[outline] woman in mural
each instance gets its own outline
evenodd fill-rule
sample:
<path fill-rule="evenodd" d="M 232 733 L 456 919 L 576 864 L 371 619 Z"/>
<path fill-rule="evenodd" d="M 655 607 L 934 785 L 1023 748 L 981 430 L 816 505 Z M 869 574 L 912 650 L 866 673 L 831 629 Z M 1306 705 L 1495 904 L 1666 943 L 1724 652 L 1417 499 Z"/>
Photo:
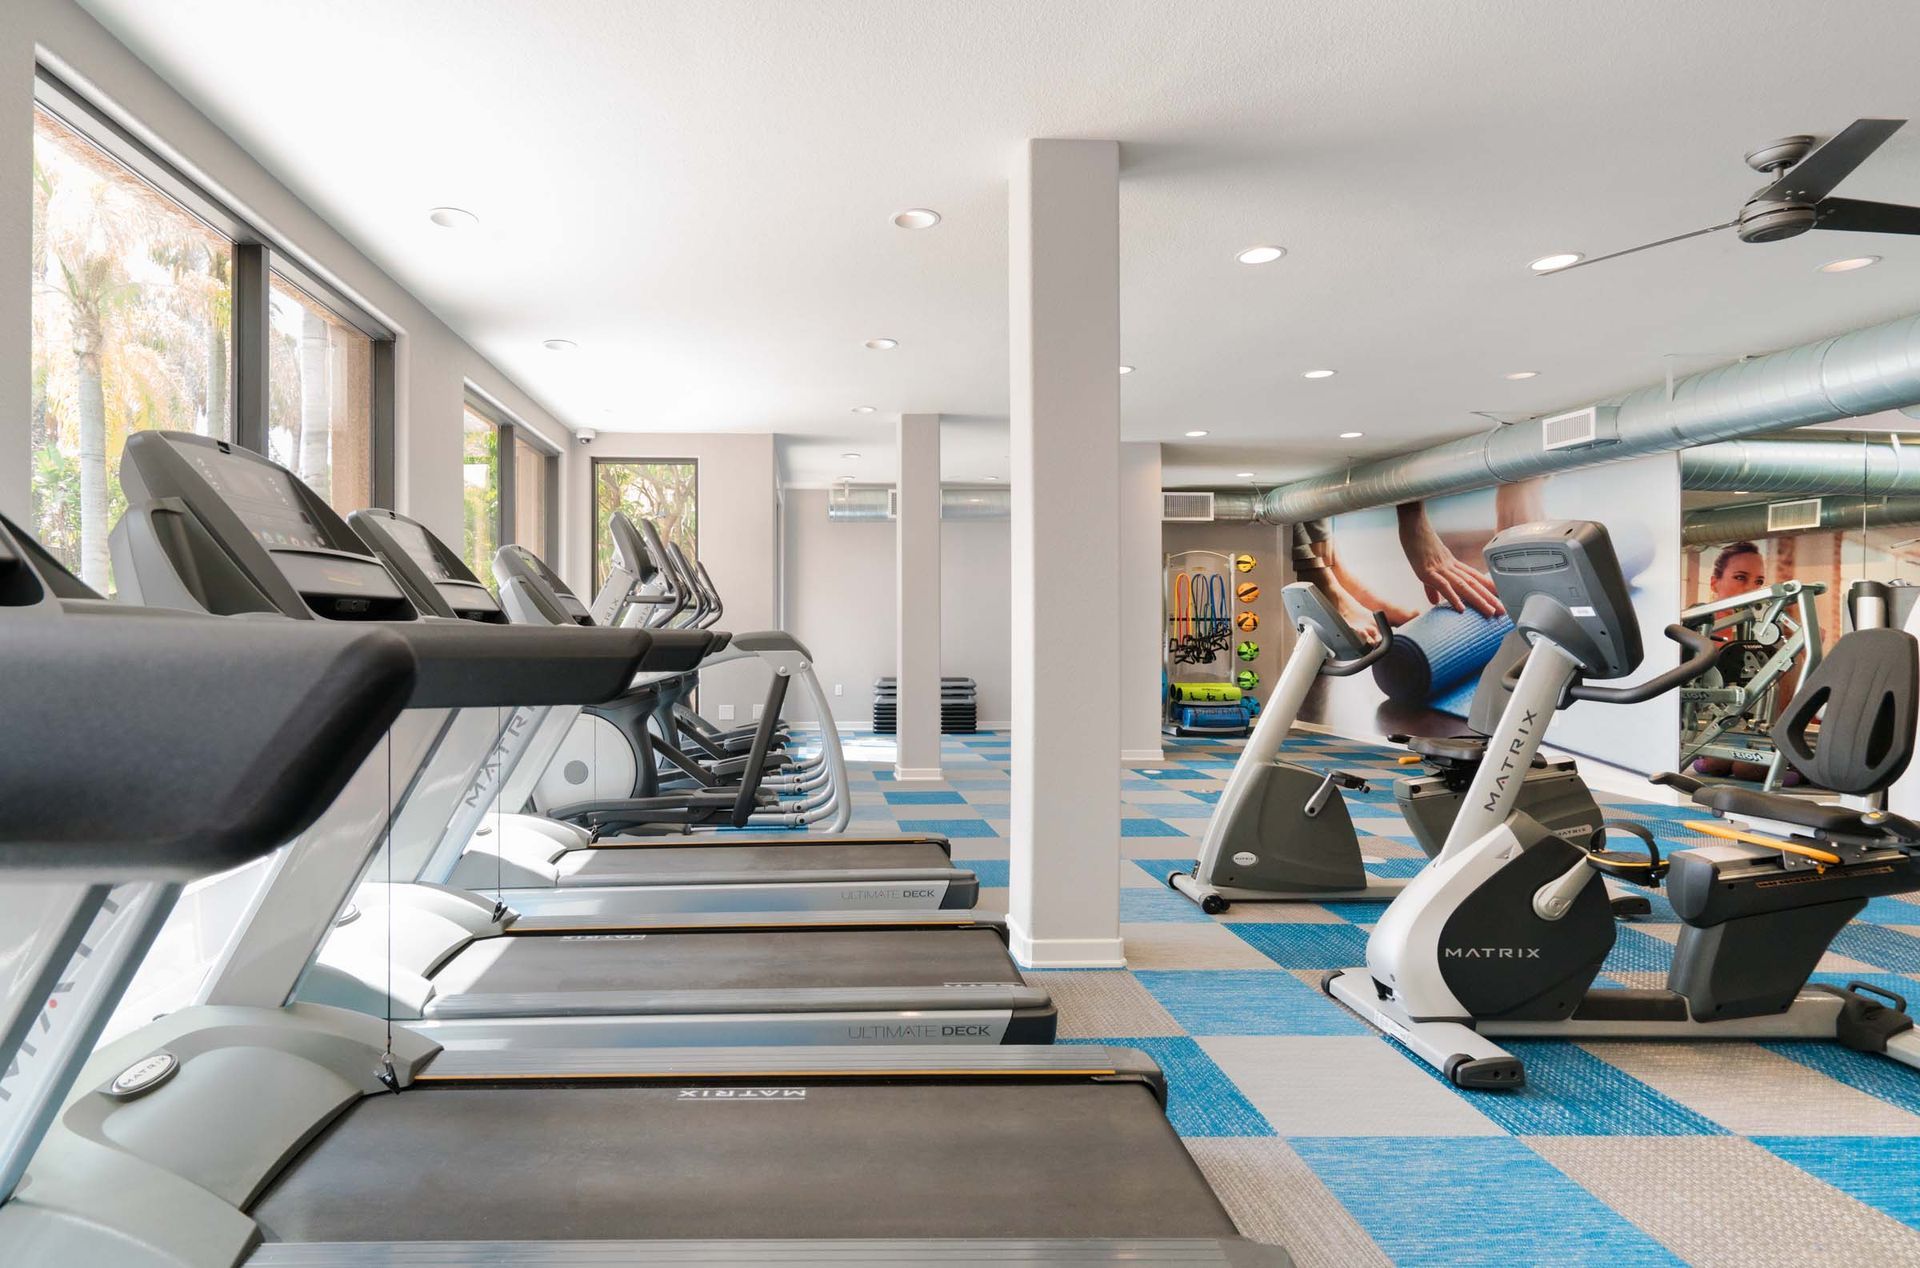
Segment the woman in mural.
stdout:
<path fill-rule="evenodd" d="M 1757 543 L 1743 540 L 1726 545 L 1716 556 L 1709 576 L 1709 601 L 1725 602 L 1768 586 L 1766 561 Z M 1759 764 L 1703 755 L 1693 762 L 1694 773 L 1759 783 L 1766 778 L 1767 769 Z M 1770 716 L 1753 718 L 1753 725 L 1761 731 L 1771 727 L 1774 713 L 1795 695 L 1800 670 L 1797 664 L 1783 675 L 1772 695 Z M 1712 633 L 1716 641 L 1729 645 L 1746 637 L 1746 622 L 1737 622 Z M 1798 628 L 1784 614 L 1778 618 L 1788 635 Z M 1793 785 L 1801 782 L 1798 773 L 1788 769 L 1783 781 Z"/>

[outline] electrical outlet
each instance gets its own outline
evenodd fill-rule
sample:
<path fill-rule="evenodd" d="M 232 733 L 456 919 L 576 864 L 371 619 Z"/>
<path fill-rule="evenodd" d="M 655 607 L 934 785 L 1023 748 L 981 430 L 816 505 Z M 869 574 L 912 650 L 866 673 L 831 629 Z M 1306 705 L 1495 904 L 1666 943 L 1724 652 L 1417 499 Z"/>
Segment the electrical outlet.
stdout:
<path fill-rule="evenodd" d="M 752 707 L 752 719 L 758 721 L 763 715 L 764 709 L 764 705 L 755 703 Z"/>
<path fill-rule="evenodd" d="M 732 721 L 735 717 L 735 707 L 730 704 L 722 704 L 718 706 L 718 720 L 723 721 Z"/>
<path fill-rule="evenodd" d="M 835 683 L 833 690 L 834 696 L 839 697 L 844 695 L 844 685 L 840 683 Z"/>

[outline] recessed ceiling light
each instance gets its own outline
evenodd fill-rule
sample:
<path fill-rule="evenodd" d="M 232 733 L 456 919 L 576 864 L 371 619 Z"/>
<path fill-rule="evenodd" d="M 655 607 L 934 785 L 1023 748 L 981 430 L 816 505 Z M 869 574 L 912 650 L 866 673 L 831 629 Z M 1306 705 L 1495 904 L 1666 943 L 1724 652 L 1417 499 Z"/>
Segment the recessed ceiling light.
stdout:
<path fill-rule="evenodd" d="M 432 223 L 441 228 L 451 230 L 461 230 L 476 227 L 480 219 L 473 213 L 459 207 L 444 206 L 431 209 L 428 217 Z"/>
<path fill-rule="evenodd" d="M 967 501 L 971 504 L 983 504 L 984 499 L 977 497 L 970 497 Z"/>
<path fill-rule="evenodd" d="M 1308 379 L 1326 379 L 1334 376 L 1337 372 L 1331 369 L 1316 369 L 1303 372 L 1302 377 Z"/>
<path fill-rule="evenodd" d="M 1583 253 L 1575 252 L 1564 252 L 1546 255 L 1530 261 L 1528 267 L 1533 271 L 1542 273 L 1556 271 L 1571 266 L 1585 258 Z"/>
<path fill-rule="evenodd" d="M 1188 430 L 1183 434 L 1189 438 L 1199 438 L 1207 436 L 1209 432 L 1205 430 Z"/>
<path fill-rule="evenodd" d="M 851 412 L 858 414 L 870 414 L 875 412 L 875 407 L 863 405 L 861 406 L 853 407 Z"/>
<path fill-rule="evenodd" d="M 1340 439 L 1357 439 L 1362 437 L 1364 433 L 1360 431 L 1349 431 L 1338 434 Z"/>
<path fill-rule="evenodd" d="M 850 452 L 841 454 L 843 460 L 858 460 L 862 456 L 858 453 Z"/>
<path fill-rule="evenodd" d="M 898 212 L 892 218 L 892 223 L 903 229 L 918 230 L 931 228 L 940 223 L 942 218 L 938 212 L 927 208 L 913 208 Z"/>
<path fill-rule="evenodd" d="M 898 346 L 898 341 L 891 338 L 875 338 L 866 341 L 864 346 L 871 350 L 892 350 Z"/>
<path fill-rule="evenodd" d="M 1842 273 L 1868 267 L 1880 261 L 1882 257 L 1874 255 L 1835 260 L 1819 266 L 1818 271 L 1825 273 Z"/>
<path fill-rule="evenodd" d="M 1515 381 L 1528 380 L 1538 376 L 1540 372 L 1532 370 L 1525 370 L 1507 373 L 1503 376 L 1508 380 Z"/>
<path fill-rule="evenodd" d="M 1132 373 L 1135 367 L 1131 365 L 1123 364 L 1118 367 L 1119 374 L 1124 375 Z"/>
<path fill-rule="evenodd" d="M 1249 265 L 1257 265 L 1277 261 L 1287 253 L 1284 247 L 1271 245 L 1260 245 L 1243 250 L 1236 255 L 1237 262 Z"/>
<path fill-rule="evenodd" d="M 567 352 L 576 350 L 578 346 L 576 342 L 568 339 L 558 338 L 543 341 L 542 347 L 551 352 Z"/>
<path fill-rule="evenodd" d="M 1000 478 L 992 475 L 983 477 L 984 480 L 988 482 L 998 482 Z"/>
<path fill-rule="evenodd" d="M 1250 471 L 1236 472 L 1236 479 L 1254 479 L 1255 473 Z"/>

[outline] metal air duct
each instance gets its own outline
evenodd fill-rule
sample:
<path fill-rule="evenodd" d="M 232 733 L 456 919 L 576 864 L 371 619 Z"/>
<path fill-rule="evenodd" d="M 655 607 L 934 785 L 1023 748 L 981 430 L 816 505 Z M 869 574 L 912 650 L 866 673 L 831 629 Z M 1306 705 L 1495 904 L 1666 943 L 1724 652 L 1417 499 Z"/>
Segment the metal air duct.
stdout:
<path fill-rule="evenodd" d="M 1543 450 L 1539 423 L 1516 424 L 1401 456 L 1357 465 L 1343 473 L 1293 482 L 1268 492 L 1261 501 L 1261 518 L 1274 522 L 1294 522 L 1465 491 L 1568 469 L 1617 461 L 1920 404 L 1920 314 L 1720 367 L 1674 381 L 1652 385 L 1601 404 L 1612 409 L 1613 443 Z"/>
<path fill-rule="evenodd" d="M 1697 491 L 1746 492 L 1771 495 L 1868 495 L 1899 493 L 1920 494 L 1920 452 L 1909 454 L 1904 446 L 1894 441 L 1877 439 L 1865 442 L 1840 440 L 1814 441 L 1780 440 L 1722 442 L 1683 450 L 1680 455 L 1682 488 Z"/>
<path fill-rule="evenodd" d="M 894 487 L 885 485 L 834 485 L 828 493 L 828 519 L 839 522 L 884 522 L 894 519 Z M 1010 517 L 1011 493 L 1005 486 L 943 486 L 941 519 L 946 520 L 983 520 L 1004 519 Z"/>
<path fill-rule="evenodd" d="M 1800 520 L 1794 528 L 1773 529 L 1769 527 L 1769 502 L 1703 508 L 1685 514 L 1681 538 L 1685 546 L 1716 546 L 1779 535 L 1822 530 L 1848 530 L 1893 525 L 1920 524 L 1920 496 L 1876 498 L 1822 496 L 1817 525 Z"/>

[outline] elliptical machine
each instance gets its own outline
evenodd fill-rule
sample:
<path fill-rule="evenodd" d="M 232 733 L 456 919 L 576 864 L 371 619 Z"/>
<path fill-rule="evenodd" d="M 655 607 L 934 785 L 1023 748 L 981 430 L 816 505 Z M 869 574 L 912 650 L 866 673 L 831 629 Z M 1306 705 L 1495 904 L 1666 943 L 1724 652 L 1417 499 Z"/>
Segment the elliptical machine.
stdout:
<path fill-rule="evenodd" d="M 1488 1036 L 1713 1039 L 1829 1039 L 1920 1067 L 1920 1040 L 1900 998 L 1857 981 L 1843 988 L 1806 985 L 1831 938 L 1874 896 L 1920 889 L 1920 825 L 1886 813 L 1662 775 L 1655 781 L 1681 788 L 1719 817 L 1745 820 L 1741 828 L 1711 821 L 1687 825 L 1721 842 L 1639 860 L 1594 855 L 1557 836 L 1516 807 L 1522 771 L 1538 750 L 1555 710 L 1578 700 L 1624 705 L 1649 700 L 1710 670 L 1720 645 L 1679 623 L 1665 631 L 1686 650 L 1685 662 L 1634 687 L 1596 687 L 1588 680 L 1624 678 L 1640 667 L 1642 648 L 1626 585 L 1604 527 L 1588 520 L 1521 524 L 1498 535 L 1484 552 L 1488 571 L 1531 647 L 1489 748 L 1501 757 L 1481 765 L 1442 851 L 1384 912 L 1369 940 L 1366 967 L 1337 971 L 1323 981 L 1328 993 L 1464 1088 L 1513 1088 L 1525 1083 L 1523 1064 Z M 1898 777 L 1912 756 L 1920 669 L 1912 636 L 1883 628 L 1849 633 L 1808 680 L 1773 733 L 1790 761 L 1816 783 L 1849 794 L 1870 794 Z M 1590 989 L 1616 939 L 1601 874 L 1665 885 L 1683 925 L 1664 990 Z M 1807 726 L 1823 708 L 1833 722 L 1812 745 Z"/>
<path fill-rule="evenodd" d="M 1383 613 L 1374 614 L 1380 640 L 1369 649 L 1312 584 L 1298 581 L 1282 588 L 1282 604 L 1298 637 L 1259 721 L 1229 776 L 1192 869 L 1171 874 L 1167 883 L 1212 915 L 1227 911 L 1233 901 L 1393 901 L 1409 879 L 1370 876 L 1341 790 L 1366 791 L 1369 784 L 1359 776 L 1339 771 L 1317 772 L 1277 757 L 1317 676 L 1350 677 L 1385 656 L 1392 631 Z M 1398 805 L 1430 859 L 1438 853 L 1487 746 L 1486 735 L 1506 698 L 1502 677 L 1525 651 L 1524 641 L 1503 644 L 1477 688 L 1469 723 L 1478 734 L 1433 738 L 1393 736 L 1427 762 L 1431 774 L 1398 783 Z M 1640 825 L 1608 822 L 1570 760 L 1536 760 L 1520 785 L 1519 805 L 1566 840 L 1598 846 L 1607 828 L 1641 836 L 1652 850 L 1651 836 Z M 1614 899 L 1615 915 L 1646 915 L 1651 903 L 1637 894 Z"/>

